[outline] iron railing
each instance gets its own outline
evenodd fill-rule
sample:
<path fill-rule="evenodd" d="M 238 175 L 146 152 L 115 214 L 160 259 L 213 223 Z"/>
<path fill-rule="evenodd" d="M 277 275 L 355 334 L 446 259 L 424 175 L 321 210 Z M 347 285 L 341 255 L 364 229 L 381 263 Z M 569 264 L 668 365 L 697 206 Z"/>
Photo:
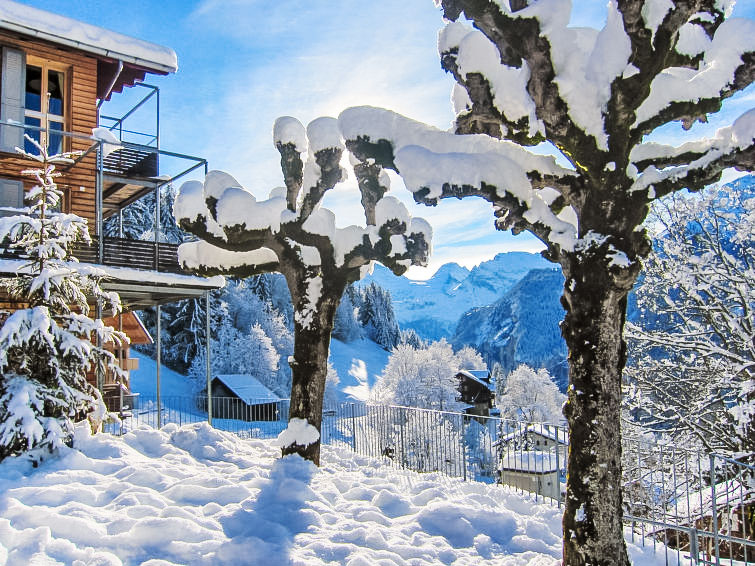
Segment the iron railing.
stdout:
<path fill-rule="evenodd" d="M 433 472 L 464 480 L 496 482 L 519 492 L 529 493 L 535 498 L 560 506 L 564 496 L 568 437 L 564 426 L 524 423 L 497 418 L 415 408 L 353 403 L 325 407 L 321 430 L 322 443 L 346 447 L 360 454 L 382 459 L 389 465 L 419 472 Z M 641 544 L 650 545 L 665 553 L 667 564 L 722 565 L 755 564 L 755 540 L 752 533 L 755 520 L 755 468 L 738 460 L 629 436 L 623 439 L 624 500 L 627 536 Z M 273 438 L 287 426 L 288 400 L 245 400 L 214 397 L 212 426 L 244 437 Z M 188 424 L 207 420 L 207 397 L 162 397 L 160 410 L 162 423 Z M 137 395 L 130 407 L 124 407 L 120 423 L 108 425 L 110 431 L 120 435 L 138 425 L 157 426 L 157 399 Z"/>

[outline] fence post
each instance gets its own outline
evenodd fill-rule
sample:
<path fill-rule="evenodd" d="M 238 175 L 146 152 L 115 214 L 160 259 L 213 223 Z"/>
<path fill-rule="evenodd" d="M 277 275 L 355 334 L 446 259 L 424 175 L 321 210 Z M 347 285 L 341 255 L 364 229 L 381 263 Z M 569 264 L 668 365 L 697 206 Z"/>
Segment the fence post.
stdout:
<path fill-rule="evenodd" d="M 406 415 L 399 411 L 400 429 L 401 457 L 401 469 L 405 468 L 406 455 L 405 454 L 405 431 Z"/>
<path fill-rule="evenodd" d="M 716 564 L 720 564 L 718 523 L 717 508 L 716 483 L 715 460 L 715 454 L 710 454 L 709 459 L 711 486 L 711 497 L 712 519 L 712 529 L 714 541 Z"/>
<path fill-rule="evenodd" d="M 689 529 L 690 553 L 690 558 L 692 562 L 693 566 L 699 566 L 700 562 L 699 561 L 698 536 L 697 529 L 693 526 Z"/>
<path fill-rule="evenodd" d="M 358 451 L 357 450 L 356 436 L 355 415 L 354 403 L 350 403 L 351 410 L 351 414 L 352 436 L 352 447 L 354 452 Z"/>
<path fill-rule="evenodd" d="M 561 483 L 560 481 L 561 475 L 560 463 L 559 459 L 560 455 L 560 446 L 559 441 L 560 437 L 559 433 L 561 428 L 558 425 L 554 426 L 555 440 L 555 448 L 556 470 L 556 482 L 557 502 L 559 510 L 562 504 L 560 487 Z"/>
<path fill-rule="evenodd" d="M 467 475 L 468 461 L 465 438 L 465 420 L 464 416 L 460 416 L 461 424 L 460 428 L 461 432 L 460 440 L 462 449 L 463 480 L 467 482 Z"/>

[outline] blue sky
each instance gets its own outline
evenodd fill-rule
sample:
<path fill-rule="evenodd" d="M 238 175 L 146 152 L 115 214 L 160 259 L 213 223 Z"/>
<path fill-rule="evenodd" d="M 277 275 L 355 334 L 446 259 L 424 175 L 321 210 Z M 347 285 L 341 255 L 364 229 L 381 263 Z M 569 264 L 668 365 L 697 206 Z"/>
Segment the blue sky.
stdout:
<path fill-rule="evenodd" d="M 178 74 L 147 79 L 161 88 L 161 148 L 207 158 L 211 168 L 228 171 L 259 198 L 265 198 L 271 188 L 282 184 L 278 154 L 272 145 L 271 128 L 276 116 L 293 115 L 305 123 L 321 115 L 336 115 L 346 107 L 363 104 L 382 106 L 445 129 L 453 118 L 450 102 L 451 78 L 440 69 L 435 37 L 442 24 L 441 12 L 431 0 L 391 0 L 369 1 L 341 0 L 159 0 L 90 0 L 84 1 L 20 0 L 27 4 L 174 48 L 179 58 Z M 442 264 L 451 261 L 470 267 L 504 250 L 541 250 L 540 242 L 527 235 L 514 236 L 493 230 L 492 208 L 479 199 L 445 202 L 434 208 L 415 205 L 396 180 L 396 193 L 410 208 L 412 214 L 425 217 L 434 225 L 434 253 L 429 269 L 412 269 L 410 277 L 427 278 Z M 755 90 L 751 88 L 728 104 L 726 115 L 683 135 L 677 126 L 664 129 L 663 137 L 674 140 L 715 129 L 755 104 Z M 336 212 L 342 226 L 356 222 L 359 199 L 355 183 L 346 183 L 326 197 L 326 205 Z M 578 0 L 572 20 L 577 25 L 597 25 L 604 11 L 605 0 Z M 755 2 L 740 0 L 734 15 L 755 18 Z"/>

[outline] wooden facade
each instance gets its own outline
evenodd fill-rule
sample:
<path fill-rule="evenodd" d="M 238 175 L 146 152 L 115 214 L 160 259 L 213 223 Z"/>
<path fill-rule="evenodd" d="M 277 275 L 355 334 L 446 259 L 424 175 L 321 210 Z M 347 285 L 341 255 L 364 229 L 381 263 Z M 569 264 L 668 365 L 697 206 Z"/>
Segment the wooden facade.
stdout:
<path fill-rule="evenodd" d="M 66 118 L 65 130 L 88 137 L 92 135 L 92 131 L 97 125 L 97 102 L 98 60 L 92 55 L 0 30 L 0 46 L 18 49 L 24 53 L 27 61 L 45 61 L 65 69 L 66 85 L 65 100 L 68 110 Z M 63 176 L 59 178 L 58 183 L 64 194 L 63 211 L 73 213 L 87 219 L 90 225 L 90 232 L 94 233 L 95 212 L 96 152 L 92 152 L 68 170 L 61 169 Z M 14 153 L 0 152 L 0 177 L 8 179 L 21 180 L 29 189 L 30 183 L 28 177 L 21 176 L 20 172 L 29 167 L 29 161 L 15 156 Z M 92 141 L 85 139 L 67 138 L 65 150 L 86 152 L 92 145 Z"/>

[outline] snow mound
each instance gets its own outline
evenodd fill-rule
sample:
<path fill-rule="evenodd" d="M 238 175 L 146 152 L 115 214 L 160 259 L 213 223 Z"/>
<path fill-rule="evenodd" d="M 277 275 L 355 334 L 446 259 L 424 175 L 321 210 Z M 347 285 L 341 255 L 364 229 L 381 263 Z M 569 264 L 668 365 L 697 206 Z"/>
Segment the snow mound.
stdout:
<path fill-rule="evenodd" d="M 417 565 L 557 565 L 560 551 L 560 510 L 494 486 L 393 469 L 377 460 L 359 456 L 345 449 L 324 446 L 321 469 L 295 455 L 282 458 L 271 441 L 241 439 L 203 424 L 182 426 L 168 425 L 160 430 L 139 428 L 121 438 L 77 431 L 77 449 L 66 449 L 37 469 L 11 459 L 0 464 L 0 566 L 27 564 L 62 564 L 115 566 L 183 564 L 188 566 L 364 564 Z M 652 565 L 664 563 L 662 551 L 656 555 L 629 545 L 635 564 Z"/>

